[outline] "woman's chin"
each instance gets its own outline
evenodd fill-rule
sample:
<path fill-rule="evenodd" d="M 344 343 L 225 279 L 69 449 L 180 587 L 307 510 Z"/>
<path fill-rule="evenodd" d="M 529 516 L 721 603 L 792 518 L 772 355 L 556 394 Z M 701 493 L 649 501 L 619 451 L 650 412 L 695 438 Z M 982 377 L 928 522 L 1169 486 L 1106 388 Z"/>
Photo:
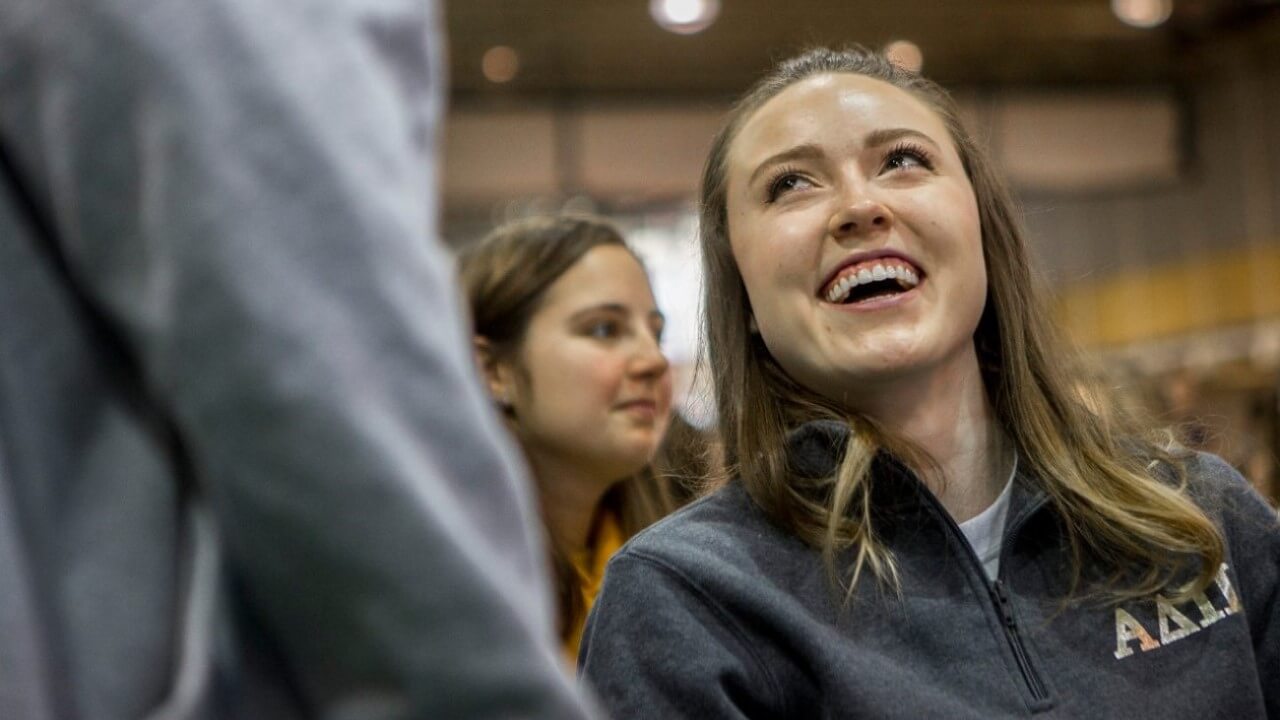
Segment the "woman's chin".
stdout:
<path fill-rule="evenodd" d="M 607 475 L 620 481 L 635 475 L 647 467 L 656 453 L 657 443 L 646 443 L 617 448 L 608 458 L 603 458 L 603 463 L 608 469 Z"/>
<path fill-rule="evenodd" d="M 894 387 L 902 387 L 903 383 L 918 381 L 927 373 L 932 364 L 925 358 L 899 356 L 891 358 L 862 358 L 852 359 L 838 366 L 815 370 L 806 378 L 797 378 L 801 384 L 837 405 L 856 406 L 858 398 L 880 395 Z"/>

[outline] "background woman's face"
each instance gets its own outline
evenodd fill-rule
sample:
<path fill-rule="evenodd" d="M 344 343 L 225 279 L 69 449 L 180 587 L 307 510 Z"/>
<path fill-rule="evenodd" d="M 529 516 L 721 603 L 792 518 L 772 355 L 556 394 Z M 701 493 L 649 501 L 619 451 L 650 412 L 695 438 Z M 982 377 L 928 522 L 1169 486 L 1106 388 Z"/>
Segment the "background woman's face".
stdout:
<path fill-rule="evenodd" d="M 973 352 L 972 337 L 984 307 L 987 285 L 978 211 L 973 190 L 945 126 L 935 112 L 908 93 L 881 81 L 855 74 L 825 74 L 796 83 L 767 102 L 744 124 L 729 150 L 727 161 L 727 210 L 730 245 L 745 284 L 756 326 L 771 354 L 791 377 L 832 400 L 856 404 L 859 393 L 875 391 L 876 383 L 921 375 Z"/>
<path fill-rule="evenodd" d="M 647 277 L 634 255 L 620 246 L 605 245 L 593 248 L 550 286 L 528 327 L 514 368 L 508 368 L 517 436 L 536 463 L 540 457 L 554 460 L 607 480 L 617 479 L 640 470 L 651 459 L 668 425 L 672 391 L 668 364 L 658 345 L 664 319 L 656 307 Z"/>

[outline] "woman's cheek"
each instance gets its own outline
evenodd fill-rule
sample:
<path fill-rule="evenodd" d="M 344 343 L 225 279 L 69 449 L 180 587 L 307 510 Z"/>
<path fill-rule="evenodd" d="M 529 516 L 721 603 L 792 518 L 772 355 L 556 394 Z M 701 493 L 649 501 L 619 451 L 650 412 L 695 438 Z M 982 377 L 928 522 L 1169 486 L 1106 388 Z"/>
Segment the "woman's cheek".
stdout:
<path fill-rule="evenodd" d="M 584 359 L 583 363 L 576 377 L 580 380 L 589 380 L 593 391 L 593 395 L 601 405 L 610 408 L 616 402 L 624 372 L 624 364 L 611 353 L 597 352 Z"/>

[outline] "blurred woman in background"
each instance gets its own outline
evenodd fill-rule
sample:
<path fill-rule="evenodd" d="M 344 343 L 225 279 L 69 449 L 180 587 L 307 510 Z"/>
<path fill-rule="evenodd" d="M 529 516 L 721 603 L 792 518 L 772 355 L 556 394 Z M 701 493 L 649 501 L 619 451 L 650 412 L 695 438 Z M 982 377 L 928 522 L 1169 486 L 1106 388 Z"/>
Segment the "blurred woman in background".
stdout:
<path fill-rule="evenodd" d="M 1015 206 L 944 90 L 873 52 L 817 50 L 784 62 L 744 96 L 713 143 L 702 181 L 705 335 L 727 465 L 736 479 L 638 536 L 614 557 L 582 642 L 581 669 L 614 717 L 711 718 L 995 718 L 1023 717 L 1122 718 L 1280 717 L 1280 524 L 1261 498 L 1221 459 L 1171 447 L 1104 392 L 1081 392 L 1071 355 L 1040 296 Z"/>
<path fill-rule="evenodd" d="M 656 479 L 649 467 L 670 422 L 672 387 L 668 363 L 659 346 L 665 318 L 657 308 L 646 272 L 615 227 L 594 217 L 532 218 L 502 226 L 460 254 L 460 273 L 472 309 L 476 354 L 493 399 L 522 449 L 532 472 L 551 546 L 559 606 L 559 626 L 566 655 L 575 659 L 583 622 L 598 589 L 606 560 L 627 538 L 674 508 L 678 499 L 667 481 Z"/>

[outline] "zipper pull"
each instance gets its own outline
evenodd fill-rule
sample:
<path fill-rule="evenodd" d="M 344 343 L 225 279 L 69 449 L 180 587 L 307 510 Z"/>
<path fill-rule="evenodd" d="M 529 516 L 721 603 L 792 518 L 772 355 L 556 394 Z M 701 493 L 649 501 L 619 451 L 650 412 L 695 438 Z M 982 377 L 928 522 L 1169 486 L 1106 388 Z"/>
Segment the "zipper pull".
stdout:
<path fill-rule="evenodd" d="M 993 584 L 994 593 L 1000 613 L 1005 624 L 1013 629 L 1016 625 L 1011 608 L 1011 602 L 1006 592 L 1002 581 L 996 580 Z"/>

